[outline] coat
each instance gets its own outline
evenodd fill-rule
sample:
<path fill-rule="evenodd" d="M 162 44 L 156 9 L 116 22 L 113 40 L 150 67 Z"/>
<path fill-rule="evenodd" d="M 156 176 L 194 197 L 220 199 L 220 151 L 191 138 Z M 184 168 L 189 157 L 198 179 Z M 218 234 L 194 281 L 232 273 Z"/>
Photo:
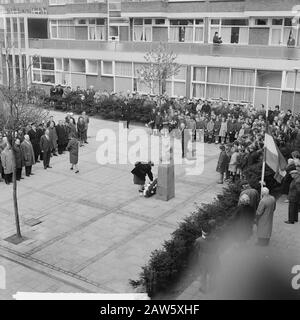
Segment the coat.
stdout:
<path fill-rule="evenodd" d="M 250 189 L 246 189 L 241 192 L 240 197 L 244 194 L 248 195 L 250 200 L 250 205 L 253 209 L 253 210 L 255 213 L 257 209 L 259 204 L 260 198 L 259 194 L 257 190 L 253 188 L 248 188 Z"/>
<path fill-rule="evenodd" d="M 76 127 L 73 123 L 70 122 L 68 125 L 68 139 L 70 139 L 74 136 L 77 136 L 77 132 Z"/>
<path fill-rule="evenodd" d="M 78 163 L 79 145 L 78 139 L 74 138 L 70 140 L 66 148 L 67 151 L 69 151 L 70 157 L 70 163 L 74 165 Z"/>
<path fill-rule="evenodd" d="M 23 167 L 24 166 L 24 162 L 21 146 L 19 145 L 15 145 L 13 149 L 14 151 L 15 156 L 15 160 L 16 168 L 19 169 Z"/>
<path fill-rule="evenodd" d="M 235 231 L 237 238 L 237 240 L 243 241 L 247 241 L 252 236 L 254 220 L 255 216 L 255 211 L 253 211 L 253 208 L 249 205 L 238 205 L 238 206 L 235 213 L 236 221 L 235 227 Z"/>
<path fill-rule="evenodd" d="M 35 164 L 35 157 L 33 147 L 31 143 L 24 140 L 21 144 L 22 155 L 25 166 L 31 166 Z"/>
<path fill-rule="evenodd" d="M 63 146 L 67 144 L 68 142 L 68 136 L 66 128 L 64 125 L 57 125 L 56 129 L 58 140 L 57 139 L 58 145 L 59 146 Z"/>
<path fill-rule="evenodd" d="M 42 152 L 46 153 L 51 151 L 51 147 L 52 147 L 50 139 L 51 138 L 47 139 L 46 135 L 43 135 L 41 138 L 40 143 L 40 147 Z"/>
<path fill-rule="evenodd" d="M 29 130 L 28 134 L 30 138 L 30 140 L 34 149 L 37 147 L 38 148 L 39 148 L 39 144 L 40 140 L 39 132 L 38 131 L 34 131 L 32 128 L 31 130 Z"/>
<path fill-rule="evenodd" d="M 134 176 L 134 184 L 142 185 L 145 184 L 146 176 L 147 175 L 152 182 L 153 180 L 153 175 L 151 169 L 151 165 L 148 163 L 137 162 L 135 165 L 135 167 L 131 172 Z"/>
<path fill-rule="evenodd" d="M 229 164 L 229 171 L 235 173 L 237 172 L 237 166 L 238 156 L 238 152 L 234 152 L 231 156 Z"/>
<path fill-rule="evenodd" d="M 1 153 L 1 161 L 4 172 L 4 174 L 9 174 L 13 173 L 13 157 L 12 150 L 10 149 L 4 149 Z"/>
<path fill-rule="evenodd" d="M 294 179 L 293 178 L 291 184 L 290 182 L 288 197 L 289 202 L 294 203 L 300 203 L 300 176 L 299 176 Z"/>
<path fill-rule="evenodd" d="M 58 145 L 57 144 L 58 137 L 57 134 L 55 126 L 54 128 L 50 128 L 50 127 L 48 128 L 49 132 L 49 137 L 51 142 L 52 148 L 52 149 L 56 149 Z"/>
<path fill-rule="evenodd" d="M 273 224 L 273 220 L 274 212 L 276 208 L 276 201 L 274 197 L 270 195 L 268 195 L 263 198 L 260 202 L 257 211 L 257 237 L 259 238 L 263 238 L 268 239 L 271 237 Z"/>
<path fill-rule="evenodd" d="M 219 133 L 220 138 L 221 137 L 225 137 L 227 133 L 227 122 L 223 122 L 222 120 Z"/>
<path fill-rule="evenodd" d="M 229 162 L 229 158 L 226 152 L 227 151 L 222 151 L 220 154 L 218 162 L 216 171 L 220 173 L 225 173 L 228 169 Z"/>

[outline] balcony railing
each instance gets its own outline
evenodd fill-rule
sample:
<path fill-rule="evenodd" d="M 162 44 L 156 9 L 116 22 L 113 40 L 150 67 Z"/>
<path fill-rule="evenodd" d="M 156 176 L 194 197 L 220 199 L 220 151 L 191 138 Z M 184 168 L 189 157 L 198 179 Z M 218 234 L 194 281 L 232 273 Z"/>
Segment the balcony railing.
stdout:
<path fill-rule="evenodd" d="M 293 48 L 269 46 L 249 45 L 204 44 L 190 43 L 168 43 L 167 45 L 169 50 L 181 55 L 217 56 L 241 57 L 248 58 L 281 59 L 300 60 L 300 47 Z M 61 40 L 39 39 L 29 39 L 29 47 L 32 49 L 79 50 L 89 50 L 119 52 L 137 52 L 144 53 L 159 45 L 159 42 L 133 42 L 129 41 L 119 42 L 97 41 L 73 40 Z"/>

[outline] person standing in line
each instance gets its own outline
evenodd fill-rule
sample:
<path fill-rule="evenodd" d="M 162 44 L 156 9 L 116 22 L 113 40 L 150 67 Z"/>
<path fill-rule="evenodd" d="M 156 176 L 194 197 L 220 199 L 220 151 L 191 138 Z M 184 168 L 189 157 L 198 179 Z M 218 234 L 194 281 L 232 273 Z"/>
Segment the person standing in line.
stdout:
<path fill-rule="evenodd" d="M 45 124 L 41 123 L 38 125 L 37 132 L 39 144 L 39 152 L 40 150 L 39 156 L 39 160 L 42 161 L 43 159 L 43 153 L 40 148 L 40 142 L 41 138 L 44 134 L 45 130 L 44 125 Z"/>
<path fill-rule="evenodd" d="M 84 143 L 87 144 L 88 144 L 87 140 L 88 134 L 89 120 L 89 116 L 85 114 L 87 113 L 84 110 L 82 113 L 82 116 L 84 120 L 85 126 L 84 139 Z"/>
<path fill-rule="evenodd" d="M 18 137 L 15 141 L 15 144 L 13 148 L 14 153 L 15 157 L 16 173 L 16 180 L 19 181 L 25 178 L 22 178 L 22 169 L 24 165 L 23 155 L 22 154 L 21 143 L 19 138 Z"/>
<path fill-rule="evenodd" d="M 229 162 L 229 157 L 226 152 L 225 150 L 225 146 L 223 145 L 221 145 L 220 148 L 221 152 L 220 153 L 218 162 L 216 170 L 220 174 L 220 178 L 218 182 L 218 184 L 223 184 L 224 182 L 224 176 L 226 173 L 228 168 Z"/>
<path fill-rule="evenodd" d="M 45 134 L 41 137 L 40 146 L 41 150 L 43 153 L 43 162 L 45 171 L 48 168 L 53 168 L 50 166 L 51 148 L 52 144 L 51 143 L 49 135 L 49 131 L 50 130 L 46 129 Z"/>
<path fill-rule="evenodd" d="M 298 221 L 298 213 L 300 205 L 299 206 L 300 200 L 300 174 L 298 170 L 293 170 L 289 173 L 292 178 L 289 188 L 288 198 L 289 202 L 288 211 L 288 220 L 284 222 L 288 224 L 293 224 Z"/>
<path fill-rule="evenodd" d="M 66 143 L 67 139 L 66 138 L 65 125 L 64 127 L 63 122 L 61 119 L 58 123 L 57 127 L 56 125 L 56 129 L 58 140 L 57 139 L 58 147 L 58 154 L 61 155 L 65 151 Z"/>
<path fill-rule="evenodd" d="M 85 136 L 85 124 L 84 119 L 81 115 L 78 119 L 77 123 L 77 127 L 78 137 L 80 142 L 80 146 L 81 148 L 84 144 Z"/>
<path fill-rule="evenodd" d="M 7 142 L 5 147 L 3 151 L 1 153 L 1 161 L 3 169 L 5 183 L 8 185 L 12 182 L 13 170 L 13 157 L 12 150 L 8 142 Z"/>
<path fill-rule="evenodd" d="M 21 143 L 21 147 L 23 159 L 25 167 L 25 172 L 27 177 L 31 176 L 29 175 L 34 175 L 32 172 L 32 167 L 35 163 L 35 156 L 32 144 L 31 144 L 29 135 L 27 133 L 24 137 L 24 141 Z"/>
<path fill-rule="evenodd" d="M 35 163 L 39 163 L 40 161 L 38 160 L 40 153 L 40 146 L 39 141 L 40 143 L 40 137 L 38 132 L 36 128 L 36 124 L 34 123 L 31 124 L 31 128 L 28 132 L 28 134 L 30 138 L 31 143 L 33 147 L 35 158 Z"/>
<path fill-rule="evenodd" d="M 54 121 L 51 121 L 48 128 L 49 134 L 51 145 L 51 154 L 52 152 L 53 156 L 57 156 L 57 147 L 58 149 L 57 141 L 58 139 L 56 130 L 55 123 Z"/>
<path fill-rule="evenodd" d="M 272 233 L 274 212 L 276 209 L 276 201 L 274 197 L 269 194 L 269 189 L 265 187 L 262 190 L 262 198 L 260 202 L 256 213 L 257 229 L 257 245 L 262 246 L 268 246 Z"/>
<path fill-rule="evenodd" d="M 75 173 L 79 173 L 78 165 L 79 151 L 79 143 L 75 135 L 73 135 L 69 141 L 66 150 L 69 151 L 70 156 L 70 160 L 71 166 L 70 170 L 74 170 L 75 167 Z"/>

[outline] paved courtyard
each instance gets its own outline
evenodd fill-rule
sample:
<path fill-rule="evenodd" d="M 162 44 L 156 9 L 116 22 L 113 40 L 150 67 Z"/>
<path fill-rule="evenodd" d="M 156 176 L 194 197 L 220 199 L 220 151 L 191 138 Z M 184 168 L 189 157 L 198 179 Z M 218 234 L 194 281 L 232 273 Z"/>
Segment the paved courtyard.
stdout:
<path fill-rule="evenodd" d="M 22 181 L 18 186 L 19 207 L 22 233 L 28 239 L 17 246 L 4 240 L 15 233 L 12 197 L 12 186 L 0 185 L 0 264 L 6 268 L 6 290 L 0 290 L 0 299 L 10 299 L 18 291 L 33 292 L 82 292 L 115 293 L 134 292 L 127 280 L 137 278 L 142 266 L 148 261 L 151 252 L 159 247 L 177 227 L 179 222 L 195 208 L 195 203 L 210 202 L 217 192 L 221 191 L 221 186 L 216 185 L 216 166 L 218 150 L 214 145 L 205 145 L 205 170 L 201 176 L 186 175 L 186 165 L 179 165 L 175 167 L 176 181 L 176 198 L 166 202 L 153 198 L 143 198 L 138 195 L 136 186 L 132 182 L 132 165 L 109 164 L 101 165 L 96 160 L 96 152 L 101 143 L 95 139 L 99 129 L 110 129 L 117 133 L 119 124 L 114 122 L 91 119 L 89 134 L 89 144 L 80 149 L 79 175 L 69 170 L 68 154 L 51 158 L 52 169 L 45 171 L 40 163 L 35 165 L 33 171 L 35 175 Z M 300 253 L 299 225 L 289 226 L 282 223 L 285 217 L 286 205 L 282 204 L 278 209 L 275 219 L 275 230 L 272 246 L 283 249 L 290 249 Z M 182 294 L 180 298 L 203 298 L 193 288 L 198 285 L 196 278 Z M 64 117 L 62 113 L 53 113 L 56 122 Z M 32 221 L 40 223 L 32 226 Z M 156 175 L 157 165 L 153 170 Z"/>
<path fill-rule="evenodd" d="M 19 245 L 11 244 L 3 239 L 15 233 L 12 197 L 12 186 L 0 185 L 0 264 L 7 268 L 7 290 L 0 290 L 0 298 L 8 300 L 15 291 L 55 292 L 82 292 L 121 293 L 134 291 L 129 285 L 128 280 L 137 278 L 142 266 L 148 261 L 151 252 L 162 244 L 176 228 L 179 222 L 195 208 L 195 202 L 209 202 L 220 187 L 216 187 L 216 178 L 215 169 L 218 150 L 213 146 L 207 146 L 205 150 L 205 173 L 199 176 L 187 176 L 185 170 L 186 165 L 176 167 L 176 197 L 167 202 L 152 198 L 139 197 L 137 187 L 132 183 L 131 164 L 121 165 L 111 164 L 101 165 L 96 160 L 96 152 L 101 143 L 95 139 L 99 129 L 110 129 L 117 133 L 120 124 L 91 118 L 89 133 L 89 144 L 80 149 L 79 175 L 69 170 L 69 154 L 51 158 L 52 169 L 44 170 L 41 163 L 33 167 L 34 176 L 22 180 L 18 187 L 19 206 L 22 234 L 28 239 Z M 53 113 L 56 121 L 63 118 L 63 113 Z M 32 226 L 32 219 L 40 224 Z M 157 165 L 153 171 L 157 174 Z"/>

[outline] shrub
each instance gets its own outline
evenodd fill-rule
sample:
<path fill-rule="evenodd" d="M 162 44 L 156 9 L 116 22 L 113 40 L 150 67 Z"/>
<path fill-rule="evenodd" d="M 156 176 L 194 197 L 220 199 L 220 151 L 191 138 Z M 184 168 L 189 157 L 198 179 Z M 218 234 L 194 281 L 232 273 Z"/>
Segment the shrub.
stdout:
<path fill-rule="evenodd" d="M 190 255 L 193 251 L 193 246 L 195 239 L 201 236 L 202 226 L 211 220 L 215 220 L 216 224 L 215 235 L 219 237 L 225 236 L 233 225 L 237 205 L 241 189 L 240 181 L 238 181 L 225 187 L 221 193 L 216 196 L 212 203 L 208 204 L 204 204 L 196 209 L 190 216 L 185 218 L 171 235 L 171 239 L 164 242 L 161 249 L 153 251 L 147 264 L 143 267 L 138 280 L 130 280 L 130 284 L 135 288 L 142 286 L 150 297 L 158 293 L 167 291 L 178 278 L 187 266 Z M 262 163 L 259 162 L 246 170 L 245 175 L 250 184 L 259 191 L 260 189 L 261 171 Z M 278 183 L 273 179 L 274 173 L 268 166 L 266 168 L 265 182 L 272 192 L 278 188 Z"/>

